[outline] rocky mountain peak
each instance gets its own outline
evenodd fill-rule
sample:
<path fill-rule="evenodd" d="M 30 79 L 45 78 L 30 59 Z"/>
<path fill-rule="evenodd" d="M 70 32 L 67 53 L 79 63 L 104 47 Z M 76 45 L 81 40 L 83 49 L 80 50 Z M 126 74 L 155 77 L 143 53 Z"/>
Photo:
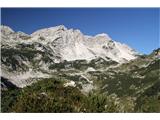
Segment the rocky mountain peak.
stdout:
<path fill-rule="evenodd" d="M 58 26 L 46 28 L 41 29 L 36 31 L 31 34 L 31 36 L 38 36 L 36 35 L 42 36 L 46 36 L 46 37 L 50 35 L 54 35 L 56 33 L 63 32 L 61 31 L 66 31 L 67 29 L 64 25 L 60 25 Z"/>
<path fill-rule="evenodd" d="M 46 46 L 47 49 L 51 49 L 48 51 L 53 51 L 50 53 L 55 55 L 63 60 L 71 61 L 76 60 L 90 60 L 94 59 L 98 57 L 105 58 L 107 57 L 114 61 L 121 63 L 131 60 L 136 58 L 136 54 L 137 54 L 133 49 L 126 45 L 115 41 L 108 35 L 104 33 L 100 34 L 97 35 L 92 37 L 92 36 L 89 37 L 83 34 L 80 30 L 76 29 L 67 29 L 64 25 L 60 25 L 58 26 L 41 29 L 36 31 L 30 35 L 28 35 L 22 32 L 15 32 L 11 29 L 9 27 L 3 26 L 2 27 L 2 31 L 4 31 L 8 34 L 4 34 L 3 40 L 4 45 L 6 43 L 11 46 L 13 44 L 15 45 L 19 43 L 26 44 L 29 42 L 29 44 L 34 44 L 35 42 L 40 44 Z M 15 34 L 11 35 L 8 33 L 13 33 Z M 18 40 L 18 43 L 13 42 Z M 8 43 L 11 42 L 13 43 Z"/>
<path fill-rule="evenodd" d="M 3 34 L 8 35 L 12 33 L 14 33 L 14 32 L 10 27 L 3 25 L 0 26 L 1 32 Z"/>
<path fill-rule="evenodd" d="M 98 38 L 102 37 L 108 40 L 112 40 L 111 39 L 109 35 L 105 33 L 100 33 L 102 34 L 98 34 L 94 37 L 98 37 Z"/>

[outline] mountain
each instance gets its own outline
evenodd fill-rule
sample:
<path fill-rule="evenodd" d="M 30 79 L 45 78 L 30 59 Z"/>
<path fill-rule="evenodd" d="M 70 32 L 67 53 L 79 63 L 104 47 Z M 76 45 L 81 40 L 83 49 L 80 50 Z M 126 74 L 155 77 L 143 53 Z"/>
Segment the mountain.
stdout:
<path fill-rule="evenodd" d="M 80 30 L 75 30 L 71 29 L 67 30 L 63 25 L 59 26 L 46 29 L 39 30 L 30 35 L 37 41 L 37 37 L 38 39 L 40 37 L 46 39 L 43 41 L 47 42 L 44 44 L 48 44 L 57 55 L 63 60 L 71 61 L 80 59 L 90 60 L 99 57 L 105 58 L 108 57 L 115 61 L 120 62 L 124 61 L 124 59 L 128 60 L 136 58 L 135 57 L 136 52 L 132 51 L 134 50 L 125 45 L 114 41 L 106 34 L 100 34 L 93 37 L 87 36 L 87 37 L 80 32 Z M 45 43 L 43 42 L 42 42 L 43 44 Z"/>
<path fill-rule="evenodd" d="M 160 49 L 158 48 L 148 55 L 143 55 L 136 52 L 128 46 L 112 40 L 108 35 L 103 33 L 95 36 L 91 36 L 83 35 L 79 30 L 67 29 L 64 25 L 39 30 L 29 35 L 22 32 L 15 32 L 10 28 L 6 26 L 1 26 L 1 71 L 2 105 L 2 112 L 160 112 L 160 68 Z"/>
<path fill-rule="evenodd" d="M 129 60 L 134 59 L 137 53 L 132 49 L 126 45 L 114 41 L 106 34 L 99 34 L 93 37 L 84 35 L 80 32 L 80 30 L 67 29 L 65 26 L 61 25 L 59 26 L 53 27 L 39 30 L 35 32 L 30 35 L 28 35 L 22 32 L 14 32 L 11 28 L 4 26 L 1 27 L 2 31 L 2 45 L 4 42 L 4 46 L 6 43 L 13 45 L 11 46 L 15 46 L 20 43 L 25 45 L 32 44 L 36 44 L 36 43 L 40 44 L 39 46 L 35 46 L 35 49 L 39 50 L 44 51 L 44 47 L 46 47 L 46 49 L 51 50 L 50 52 L 54 53 L 53 56 L 54 62 L 59 62 L 63 60 L 71 61 L 80 59 L 90 60 L 99 57 L 106 58 L 106 57 L 110 58 L 115 61 L 119 62 L 123 62 Z"/>
<path fill-rule="evenodd" d="M 1 37 L 2 65 L 2 76 L 7 79 L 8 79 L 18 87 L 22 87 L 30 84 L 35 81 L 30 79 L 45 77 L 49 77 L 54 71 L 51 71 L 50 68 L 53 68 L 55 65 L 63 63 L 67 61 L 71 63 L 75 61 L 85 61 L 88 65 L 88 63 L 92 64 L 95 60 L 101 60 L 107 63 L 108 62 L 123 63 L 136 58 L 138 53 L 126 45 L 112 40 L 107 34 L 99 34 L 95 36 L 89 36 L 83 35 L 79 30 L 67 29 L 65 26 L 61 25 L 59 26 L 53 27 L 39 30 L 35 32 L 30 35 L 28 35 L 22 32 L 15 32 L 10 28 L 6 26 L 1 26 Z"/>

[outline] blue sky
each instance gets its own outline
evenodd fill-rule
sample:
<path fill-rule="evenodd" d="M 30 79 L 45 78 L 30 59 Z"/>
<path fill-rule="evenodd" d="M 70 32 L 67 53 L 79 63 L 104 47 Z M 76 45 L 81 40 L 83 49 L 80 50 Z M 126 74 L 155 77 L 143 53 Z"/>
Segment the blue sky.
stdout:
<path fill-rule="evenodd" d="M 83 34 L 90 35 L 95 35 L 101 33 L 107 33 L 112 39 L 126 44 L 138 51 L 138 52 L 147 54 L 151 52 L 155 49 L 159 47 L 159 33 L 160 35 L 159 26 L 160 13 L 158 8 L 87 8 L 32 8 L 1 8 L 1 24 L 9 26 L 16 31 L 22 31 L 29 34 L 33 32 L 38 29 L 43 28 L 55 26 L 63 24 L 68 28 L 80 29 Z"/>

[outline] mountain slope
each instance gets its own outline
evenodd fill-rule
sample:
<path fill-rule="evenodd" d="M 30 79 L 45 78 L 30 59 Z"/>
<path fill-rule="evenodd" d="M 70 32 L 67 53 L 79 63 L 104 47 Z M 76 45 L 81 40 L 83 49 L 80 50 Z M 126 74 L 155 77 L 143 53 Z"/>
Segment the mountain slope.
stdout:
<path fill-rule="evenodd" d="M 42 80 L 32 84 L 31 86 L 25 87 L 23 89 L 11 88 L 2 92 L 2 111 L 5 112 L 160 112 L 160 108 L 159 104 L 160 100 L 160 89 L 159 78 L 160 68 L 159 50 L 155 50 L 152 54 L 140 57 L 128 63 L 121 64 L 116 65 L 107 69 L 103 68 L 103 70 L 98 68 L 91 68 L 86 71 L 82 69 L 80 71 L 71 69 L 66 69 L 62 68 L 57 72 L 50 78 L 40 79 Z M 83 65 L 84 61 L 78 63 Z M 123 69 L 125 65 L 127 69 Z M 143 64 L 139 64 L 142 62 Z"/>
<path fill-rule="evenodd" d="M 67 29 L 64 25 L 39 30 L 29 35 L 22 32 L 15 32 L 10 28 L 6 26 L 1 26 L 1 72 L 2 108 L 2 112 L 160 112 L 160 88 L 159 84 L 160 78 L 160 49 L 154 50 L 150 55 L 141 55 L 137 53 L 132 49 L 125 45 L 112 40 L 107 34 L 99 34 L 95 36 L 87 36 L 82 34 L 79 30 Z"/>
<path fill-rule="evenodd" d="M 61 25 L 62 26 L 58 26 L 45 29 L 42 29 L 35 32 L 30 35 L 28 35 L 22 32 L 14 32 L 11 28 L 4 26 L 1 27 L 2 39 L 2 47 L 6 45 L 10 46 L 15 47 L 15 45 L 23 44 L 25 45 L 38 43 L 51 49 L 54 54 L 61 58 L 61 59 L 58 60 L 64 60 L 71 61 L 80 59 L 84 59 L 88 60 L 93 59 L 97 57 L 101 57 L 103 58 L 107 57 L 117 62 L 124 62 L 124 60 L 130 60 L 136 58 L 137 53 L 132 49 L 126 45 L 113 41 L 108 35 L 104 34 L 100 34 L 93 37 L 84 35 L 78 30 L 68 29 Z M 43 47 L 39 46 L 35 46 L 35 48 L 43 51 Z"/>
<path fill-rule="evenodd" d="M 127 46 L 114 41 L 107 35 L 105 34 L 100 34 L 93 37 L 86 36 L 82 34 L 79 30 L 67 29 L 65 26 L 61 25 L 62 26 L 53 27 L 45 29 L 42 29 L 37 31 L 30 35 L 34 38 L 32 39 L 38 39 L 36 38 L 41 37 L 45 39 L 44 41 L 51 46 L 53 50 L 58 51 L 59 49 L 59 54 L 60 54 L 62 59 L 65 60 L 70 61 L 80 59 L 93 59 L 97 57 L 103 57 L 105 58 L 106 56 L 118 62 L 123 61 L 123 59 L 130 60 L 130 59 L 134 59 L 135 57 L 136 52 L 135 52 L 130 48 Z"/>
<path fill-rule="evenodd" d="M 112 63 L 123 63 L 136 58 L 138 54 L 132 49 L 126 45 L 114 41 L 106 34 L 99 34 L 93 37 L 84 35 L 78 30 L 68 29 L 65 26 L 62 25 L 54 27 L 39 30 L 35 32 L 30 35 L 28 35 L 22 32 L 15 32 L 10 28 L 6 26 L 1 26 L 1 45 L 2 59 L 1 57 L 2 64 L 1 68 L 3 77 L 10 80 L 14 84 L 19 87 L 23 87 L 30 84 L 34 82 L 40 78 L 47 78 L 51 76 L 54 72 L 53 67 L 58 63 L 59 65 L 65 61 L 72 63 L 75 61 L 86 61 L 86 64 L 89 64 L 88 67 L 93 67 L 95 59 L 98 59 L 105 62 L 109 64 Z M 52 68 L 52 70 L 49 69 Z"/>

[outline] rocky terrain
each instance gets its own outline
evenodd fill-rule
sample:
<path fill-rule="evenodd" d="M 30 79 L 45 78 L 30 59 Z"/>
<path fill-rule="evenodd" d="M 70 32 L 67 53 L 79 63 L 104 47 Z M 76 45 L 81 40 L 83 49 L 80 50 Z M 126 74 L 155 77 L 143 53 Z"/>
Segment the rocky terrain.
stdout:
<path fill-rule="evenodd" d="M 15 32 L 10 28 L 6 26 L 1 26 L 1 70 L 2 112 L 160 112 L 160 59 L 160 49 L 156 49 L 150 55 L 144 55 L 140 54 L 133 49 L 126 45 L 113 40 L 106 34 L 99 34 L 95 36 L 91 36 L 83 35 L 80 30 L 67 29 L 65 26 L 61 25 L 55 27 L 47 28 L 36 31 L 30 35 L 20 32 Z"/>

